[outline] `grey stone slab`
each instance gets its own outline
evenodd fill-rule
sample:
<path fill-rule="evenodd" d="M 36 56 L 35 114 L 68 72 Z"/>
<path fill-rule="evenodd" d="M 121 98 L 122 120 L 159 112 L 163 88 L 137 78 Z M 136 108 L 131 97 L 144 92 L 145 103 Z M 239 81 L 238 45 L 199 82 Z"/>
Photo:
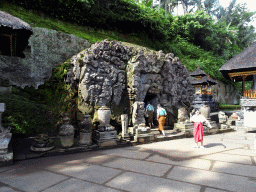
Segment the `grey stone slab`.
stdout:
<path fill-rule="evenodd" d="M 148 160 L 150 161 L 162 163 L 176 165 L 180 165 L 182 166 L 195 168 L 209 170 L 210 166 L 211 166 L 211 162 L 210 160 L 196 159 L 181 161 L 174 161 L 167 158 L 156 155 L 154 155 L 147 159 Z"/>
<path fill-rule="evenodd" d="M 222 162 L 216 161 L 213 166 L 212 172 L 213 171 L 225 173 L 228 173 L 238 175 L 251 177 L 255 177 L 256 179 L 256 166 L 248 165 L 235 164 L 235 163 Z"/>
<path fill-rule="evenodd" d="M 200 158 L 204 159 L 208 159 L 211 160 L 222 161 L 236 163 L 247 164 L 252 165 L 252 162 L 250 157 L 248 156 L 235 155 L 220 153 L 216 153 L 218 154 L 207 155 Z"/>
<path fill-rule="evenodd" d="M 243 139 L 242 141 L 242 139 L 240 140 L 229 138 L 224 138 L 223 141 L 226 142 L 234 143 L 239 144 L 247 144 L 252 145 L 253 144 L 253 140 L 247 140 Z"/>
<path fill-rule="evenodd" d="M 149 156 L 150 154 L 151 153 L 136 151 L 131 150 L 117 149 L 113 149 L 111 150 L 106 150 L 102 152 L 102 153 L 110 155 L 116 155 L 129 158 L 138 159 L 143 159 Z"/>
<path fill-rule="evenodd" d="M 215 140 L 217 139 L 204 139 L 204 143 L 205 149 L 195 149 L 191 148 L 195 145 L 194 139 L 192 138 L 188 138 L 184 139 L 180 139 L 174 140 L 155 143 L 148 144 L 140 146 L 141 148 L 150 150 L 158 152 L 166 155 L 175 157 L 180 158 L 189 158 L 204 155 L 220 152 L 230 149 L 239 148 L 245 146 L 242 144 L 236 144 L 227 142 L 217 141 Z"/>
<path fill-rule="evenodd" d="M 0 167 L 0 173 L 3 172 L 13 169 L 11 168 L 13 167 L 7 166 L 3 167 Z"/>
<path fill-rule="evenodd" d="M 120 158 L 120 159 L 113 161 L 114 162 L 104 164 L 105 166 L 127 170 L 136 172 L 141 173 L 157 176 L 163 176 L 165 172 L 166 172 L 173 166 L 169 165 L 166 165 L 152 162 L 148 162 L 144 161 L 130 159 Z"/>
<path fill-rule="evenodd" d="M 225 153 L 238 155 L 249 156 L 256 156 L 255 150 L 241 149 L 235 149 L 233 150 L 222 152 Z"/>
<path fill-rule="evenodd" d="M 69 192 L 106 192 L 117 192 L 121 190 L 117 190 L 102 186 L 88 182 L 72 178 L 71 178 L 52 187 L 46 190 L 42 191 L 43 192 L 54 192 L 58 191 Z"/>
<path fill-rule="evenodd" d="M 79 165 L 66 165 L 62 164 L 58 166 L 52 166 L 48 168 L 49 170 L 53 171 L 77 178 L 84 180 L 93 182 L 101 184 L 105 182 L 115 176 L 121 172 L 120 170 L 113 169 L 111 168 L 103 167 L 96 165 L 81 164 Z"/>
<path fill-rule="evenodd" d="M 170 180 L 142 174 L 127 172 L 126 172 L 114 179 L 107 183 L 106 185 L 109 186 L 123 190 L 135 192 L 169 192 L 173 191 L 178 192 L 192 192 L 196 191 L 199 192 L 200 190 L 200 186 L 186 183 L 177 181 Z"/>
<path fill-rule="evenodd" d="M 0 174 L 0 182 L 7 184 L 18 189 L 25 190 L 23 191 L 30 192 L 35 192 L 40 191 L 53 185 L 61 181 L 66 179 L 67 177 L 53 173 L 45 171 L 37 171 L 22 169 L 16 169 L 18 170 L 13 170 L 1 173 Z"/>
<path fill-rule="evenodd" d="M 14 190 L 11 188 L 5 186 L 1 186 L 3 187 L 0 187 L 0 191 L 3 192 L 16 192 L 18 191 Z"/>
<path fill-rule="evenodd" d="M 223 192 L 223 190 L 221 190 L 210 188 L 206 188 L 204 192 Z"/>
<path fill-rule="evenodd" d="M 201 170 L 197 169 L 180 167 L 176 166 L 168 175 L 167 178 L 173 179 L 186 182 L 197 184 L 199 184 L 211 187 L 218 187 L 219 189 L 223 189 L 233 191 L 255 191 L 256 186 L 256 182 L 246 177 L 238 176 L 222 173 L 213 172 L 209 171 Z"/>

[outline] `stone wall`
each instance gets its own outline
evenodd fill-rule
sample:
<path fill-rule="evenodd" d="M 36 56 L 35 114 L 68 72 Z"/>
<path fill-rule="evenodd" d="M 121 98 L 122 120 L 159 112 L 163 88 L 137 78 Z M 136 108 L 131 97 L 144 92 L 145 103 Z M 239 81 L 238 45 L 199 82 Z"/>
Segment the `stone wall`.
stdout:
<path fill-rule="evenodd" d="M 222 104 L 226 104 L 235 105 L 239 104 L 240 99 L 241 95 L 241 92 L 235 89 L 235 87 L 231 84 L 225 84 L 219 81 L 217 81 L 217 84 L 212 87 L 212 91 L 214 96 L 214 100 L 219 103 Z"/>
<path fill-rule="evenodd" d="M 18 86 L 23 88 L 26 86 L 32 86 L 36 88 L 40 85 L 44 83 L 44 81 L 50 78 L 52 74 L 52 67 L 57 66 L 58 64 L 63 62 L 75 54 L 79 53 L 82 49 L 83 50 L 90 45 L 88 41 L 71 34 L 71 35 L 53 30 L 44 28 L 35 27 L 33 30 L 33 34 L 29 40 L 29 46 L 24 50 L 25 58 L 5 56 L 0 55 L 0 79 L 9 79 L 9 85 L 13 85 Z"/>
<path fill-rule="evenodd" d="M 189 105 L 193 98 L 193 89 L 189 81 L 189 75 L 186 68 L 180 63 L 179 58 L 174 57 L 173 53 L 165 54 L 161 51 L 149 51 L 145 48 L 140 47 L 136 48 L 131 45 L 120 42 L 105 40 L 93 45 L 89 48 L 72 57 L 71 61 L 73 65 L 69 71 L 67 81 L 72 87 L 75 86 L 78 90 L 79 101 L 78 102 L 78 108 L 84 113 L 88 113 L 97 119 L 97 109 L 101 106 L 109 106 L 114 117 L 120 119 L 121 114 L 127 113 L 131 116 L 134 102 L 151 102 L 154 106 L 156 110 L 156 104 L 161 104 L 167 111 L 170 118 L 167 120 L 167 124 L 173 123 L 177 120 L 173 116 L 177 115 L 177 109 L 185 104 Z"/>

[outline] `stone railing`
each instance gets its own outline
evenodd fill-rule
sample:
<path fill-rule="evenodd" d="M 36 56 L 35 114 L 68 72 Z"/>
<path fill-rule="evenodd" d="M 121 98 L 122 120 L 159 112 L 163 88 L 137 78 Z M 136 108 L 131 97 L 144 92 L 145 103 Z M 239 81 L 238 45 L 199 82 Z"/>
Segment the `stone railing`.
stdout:
<path fill-rule="evenodd" d="M 250 99 L 256 99 L 256 94 L 254 90 L 246 90 L 243 92 L 243 96 Z"/>

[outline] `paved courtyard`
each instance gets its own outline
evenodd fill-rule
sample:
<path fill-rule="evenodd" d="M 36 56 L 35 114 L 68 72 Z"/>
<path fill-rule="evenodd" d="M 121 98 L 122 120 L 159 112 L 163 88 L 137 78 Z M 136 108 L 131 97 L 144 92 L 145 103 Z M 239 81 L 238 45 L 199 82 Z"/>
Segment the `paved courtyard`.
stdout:
<path fill-rule="evenodd" d="M 29 192 L 54 192 L 58 191 L 69 192 L 73 191 L 78 192 L 82 191 L 89 192 L 116 192 L 121 191 L 144 192 L 167 192 L 171 191 L 202 192 L 237 191 L 256 191 L 256 154 L 253 147 L 254 141 L 254 133 L 237 132 L 204 136 L 205 149 L 197 149 L 193 148 L 194 144 L 193 138 L 186 138 L 140 145 L 116 149 L 102 150 L 60 156 L 46 157 L 16 162 L 13 166 L 0 167 L 0 192 L 7 192 L 22 191 Z"/>

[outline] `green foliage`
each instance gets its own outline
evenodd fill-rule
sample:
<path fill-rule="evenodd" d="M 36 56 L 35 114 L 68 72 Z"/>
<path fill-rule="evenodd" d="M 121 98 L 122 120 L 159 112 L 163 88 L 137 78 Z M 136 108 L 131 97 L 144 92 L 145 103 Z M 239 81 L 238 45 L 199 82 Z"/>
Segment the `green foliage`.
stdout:
<path fill-rule="evenodd" d="M 224 110 L 236 110 L 241 109 L 241 106 L 239 105 L 232 105 L 220 104 L 219 107 L 219 109 Z"/>
<path fill-rule="evenodd" d="M 43 108 L 43 106 L 19 95 L 12 94 L 9 94 L 5 95 L 1 95 L 0 98 L 0 102 L 4 102 L 6 105 L 6 110 L 3 114 L 3 126 L 6 127 L 11 127 L 11 132 L 14 133 L 24 134 L 31 135 L 36 135 L 40 133 L 47 133 L 54 129 L 53 123 L 49 120 L 49 116 L 47 115 L 48 111 Z"/>

